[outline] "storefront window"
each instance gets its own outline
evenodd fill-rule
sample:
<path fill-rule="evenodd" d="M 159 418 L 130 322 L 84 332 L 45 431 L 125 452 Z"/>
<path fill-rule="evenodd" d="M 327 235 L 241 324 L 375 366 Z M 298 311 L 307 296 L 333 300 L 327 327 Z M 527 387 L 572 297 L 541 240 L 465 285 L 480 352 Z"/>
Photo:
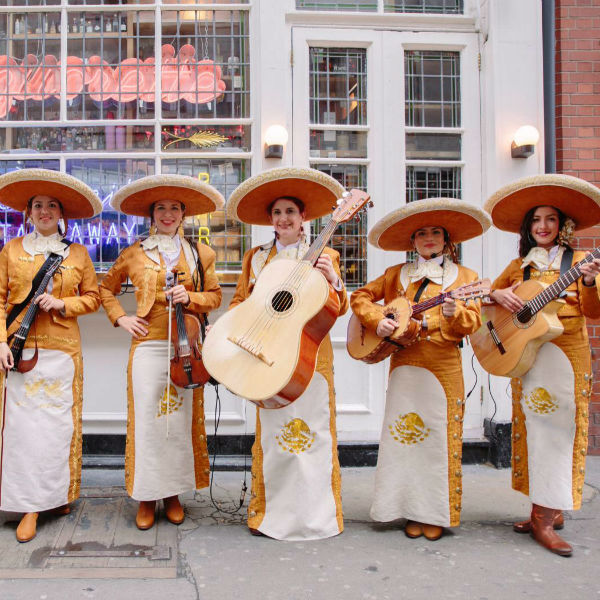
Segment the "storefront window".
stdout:
<path fill-rule="evenodd" d="M 250 227 L 227 218 L 225 210 L 219 210 L 210 214 L 186 219 L 185 228 L 186 234 L 192 239 L 207 243 L 215 250 L 218 270 L 223 272 L 222 281 L 235 282 L 236 277 L 227 276 L 227 271 L 235 272 L 241 270 L 241 264 L 244 252 L 251 247 Z M 226 200 L 239 184 L 250 176 L 249 160 L 178 158 L 176 159 L 162 159 L 162 172 L 187 175 L 209 183 L 219 190 Z"/>
<path fill-rule="evenodd" d="M 27 166 L 49 166 L 67 171 L 97 190 L 105 206 L 101 215 L 91 220 L 79 220 L 70 224 L 68 237 L 87 246 L 98 271 L 106 271 L 122 249 L 146 233 L 149 224 L 146 219 L 125 217 L 111 209 L 109 202 L 116 190 L 135 179 L 158 172 L 187 174 L 215 184 L 227 198 L 233 189 L 249 175 L 251 145 L 249 61 L 249 1 L 198 0 L 190 11 L 179 2 L 160 0 L 73 0 L 65 1 L 11 0 L 12 5 L 20 8 L 11 13 L 0 13 L 0 126 L 0 149 L 8 155 L 22 154 L 25 159 L 0 163 L 5 170 Z M 227 220 L 222 210 L 212 216 L 186 220 L 185 230 L 193 238 L 212 245 L 217 252 L 218 268 L 233 275 L 240 267 L 243 252 L 249 246 L 250 230 Z M 5 224 L 5 236 L 15 234 L 22 223 L 22 215 L 5 210 L 0 216 Z M 197 124 L 198 119 L 218 120 L 215 125 Z M 49 6 L 41 12 L 27 7 Z M 188 158 L 190 154 L 202 153 L 203 158 Z M 48 157 L 42 161 L 35 156 L 42 153 Z"/>
<path fill-rule="evenodd" d="M 462 195 L 461 182 L 461 171 L 460 167 L 426 167 L 408 166 L 406 172 L 406 201 L 410 202 L 423 199 L 435 197 L 447 197 L 459 199 Z"/>

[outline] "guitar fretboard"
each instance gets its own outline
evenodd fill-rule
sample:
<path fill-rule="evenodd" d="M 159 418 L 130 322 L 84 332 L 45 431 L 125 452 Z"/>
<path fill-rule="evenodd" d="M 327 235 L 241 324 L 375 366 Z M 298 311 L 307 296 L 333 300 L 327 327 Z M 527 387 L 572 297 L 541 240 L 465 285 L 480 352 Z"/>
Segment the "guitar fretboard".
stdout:
<path fill-rule="evenodd" d="M 600 247 L 590 252 L 587 256 L 562 275 L 557 281 L 550 285 L 532 299 L 525 304 L 525 309 L 528 309 L 532 315 L 537 313 L 547 304 L 558 297 L 566 288 L 582 276 L 580 266 L 590 262 L 596 258 L 600 258 Z"/>
<path fill-rule="evenodd" d="M 444 293 L 422 302 L 417 304 L 412 307 L 412 314 L 418 314 L 436 306 L 444 302 L 447 297 L 451 297 L 451 292 L 444 292 Z"/>

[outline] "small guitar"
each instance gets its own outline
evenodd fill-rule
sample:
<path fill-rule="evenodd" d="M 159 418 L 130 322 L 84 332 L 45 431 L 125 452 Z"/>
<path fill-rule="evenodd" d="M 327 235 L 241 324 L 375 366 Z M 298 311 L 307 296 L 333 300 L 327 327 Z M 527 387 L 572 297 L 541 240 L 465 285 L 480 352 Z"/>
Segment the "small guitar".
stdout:
<path fill-rule="evenodd" d="M 371 364 L 382 361 L 393 353 L 414 343 L 421 330 L 422 322 L 413 317 L 444 302 L 446 298 L 465 301 L 489 295 L 491 284 L 489 278 L 464 285 L 454 290 L 448 291 L 422 302 L 411 306 L 410 302 L 404 297 L 398 297 L 384 307 L 376 304 L 381 310 L 382 316 L 392 319 L 400 324 L 391 336 L 384 338 L 379 337 L 375 332 L 364 327 L 356 315 L 352 314 L 348 323 L 347 338 L 347 350 L 352 358 Z"/>
<path fill-rule="evenodd" d="M 583 259 L 562 275 L 557 281 L 550 285 L 534 280 L 523 281 L 513 292 L 524 301 L 524 306 L 518 311 L 513 313 L 497 304 L 493 304 L 482 307 L 482 315 L 483 323 L 479 330 L 469 337 L 475 354 L 482 367 L 490 374 L 509 377 L 517 377 L 525 374 L 534 363 L 539 347 L 544 343 L 562 334 L 564 329 L 556 313 L 564 303 L 558 298 L 562 292 L 582 275 L 579 266 L 600 257 L 600 248 L 596 248 Z"/>
<path fill-rule="evenodd" d="M 14 366 L 11 370 L 25 373 L 33 369 L 38 359 L 38 351 L 36 342 L 34 355 L 29 359 L 23 359 L 22 355 L 25 343 L 30 329 L 39 310 L 39 305 L 34 302 L 36 298 L 45 292 L 50 281 L 62 262 L 63 258 L 58 255 L 51 255 L 47 270 L 38 287 L 34 294 L 24 317 L 18 329 L 9 337 L 9 345 L 13 356 Z"/>
<path fill-rule="evenodd" d="M 338 294 L 319 271 L 313 267 L 339 223 L 346 221 L 357 214 L 369 201 L 369 195 L 359 190 L 351 190 L 340 199 L 331 219 L 313 242 L 303 258 L 296 260 L 282 258 L 272 261 L 263 268 L 251 294 L 246 300 L 223 315 L 217 320 L 206 337 L 203 350 L 204 365 L 211 376 L 235 394 L 251 401 L 263 408 L 281 408 L 296 400 L 308 386 L 314 373 L 319 346 L 337 319 L 339 312 Z"/>

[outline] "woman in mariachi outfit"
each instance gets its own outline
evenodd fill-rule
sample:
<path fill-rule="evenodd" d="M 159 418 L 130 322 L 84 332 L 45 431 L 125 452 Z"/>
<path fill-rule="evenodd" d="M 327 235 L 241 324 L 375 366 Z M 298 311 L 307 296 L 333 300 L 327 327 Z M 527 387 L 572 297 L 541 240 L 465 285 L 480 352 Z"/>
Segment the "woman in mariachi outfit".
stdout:
<path fill-rule="evenodd" d="M 401 518 L 407 519 L 405 534 L 412 539 L 424 535 L 429 540 L 439 540 L 445 527 L 459 526 L 462 488 L 461 471 L 462 443 L 462 426 L 465 396 L 459 344 L 463 338 L 476 330 L 481 324 L 479 305 L 475 302 L 466 305 L 448 298 L 442 304 L 423 313 L 423 328 L 416 343 L 392 355 L 385 410 L 376 474 L 375 493 L 370 515 L 374 520 L 386 522 Z M 399 296 L 405 296 L 411 303 L 427 299 L 477 280 L 476 272 L 456 264 L 454 244 L 479 236 L 490 227 L 489 217 L 480 209 L 457 199 L 436 198 L 416 201 L 392 212 L 379 221 L 369 233 L 369 242 L 382 250 L 417 251 L 417 260 L 388 268 L 384 274 L 352 294 L 351 307 L 363 325 L 382 338 L 392 334 L 398 324 L 382 314 L 381 308 L 372 304 L 380 300 L 387 304 Z"/>
<path fill-rule="evenodd" d="M 282 540 L 318 539 L 337 535 L 343 531 L 340 470 L 337 452 L 333 371 L 333 350 L 329 334 L 320 345 L 315 373 L 305 392 L 293 403 L 279 410 L 257 408 L 255 441 L 252 450 L 252 495 L 248 511 L 248 525 L 251 532 Z M 265 265 L 280 258 L 301 259 L 310 246 L 303 229 L 303 223 L 331 213 L 336 201 L 345 191 L 334 178 L 315 170 L 299 168 L 282 168 L 268 171 L 245 181 L 232 193 L 228 205 L 229 216 L 247 224 L 273 226 L 275 235 L 267 244 L 250 249 L 244 254 L 242 270 L 230 308 L 244 301 L 252 292 L 255 283 Z M 346 291 L 340 276 L 339 253 L 327 246 L 315 265 L 337 292 L 340 304 L 339 314 L 346 313 L 348 306 Z"/>
<path fill-rule="evenodd" d="M 25 169 L 0 176 L 0 202 L 16 210 L 25 211 L 27 222 L 33 224 L 33 231 L 6 244 L 0 253 L 0 361 L 6 374 L 2 376 L 6 387 L 0 411 L 1 433 L 0 446 L 0 510 L 25 513 L 16 530 L 17 541 L 26 542 L 35 537 L 38 513 L 52 509 L 57 514 L 69 514 L 69 506 L 79 495 L 81 472 L 83 369 L 80 336 L 77 317 L 96 311 L 100 304 L 96 274 L 87 249 L 81 245 L 64 241 L 68 218 L 89 218 L 101 212 L 101 201 L 88 186 L 67 174 L 41 169 Z M 61 256 L 62 262 L 45 291 L 34 300 L 40 309 L 27 337 L 23 358 L 32 358 L 37 347 L 38 360 L 29 372 L 8 371 L 14 366 L 14 357 L 6 341 L 20 326 L 30 304 L 27 300 L 35 277 L 51 254 Z M 13 322 L 7 327 L 8 316 Z"/>
<path fill-rule="evenodd" d="M 157 175 L 143 178 L 124 187 L 115 194 L 111 203 L 115 209 L 129 215 L 151 217 L 150 235 L 122 251 L 101 284 L 100 293 L 103 306 L 111 323 L 126 330 L 132 337 L 128 366 L 128 416 L 125 475 L 128 494 L 140 502 L 136 520 L 139 529 L 148 529 L 154 525 L 156 501 L 163 498 L 167 520 L 176 524 L 183 522 L 184 512 L 178 498 L 178 494 L 208 486 L 209 466 L 204 423 L 203 388 L 185 389 L 177 387 L 167 379 L 168 339 L 169 320 L 167 307 L 170 298 L 201 317 L 221 304 L 221 292 L 215 272 L 215 252 L 206 245 L 189 243 L 183 236 L 183 217 L 213 212 L 224 205 L 224 199 L 216 189 L 191 177 L 175 175 Z M 135 289 L 137 307 L 135 315 L 127 315 L 116 296 L 129 278 Z M 175 270 L 179 275 L 179 284 L 166 290 L 167 274 Z"/>
<path fill-rule="evenodd" d="M 583 276 L 566 289 L 565 303 L 557 313 L 565 332 L 541 346 L 533 366 L 523 377 L 512 379 L 513 411 L 512 434 L 512 487 L 530 497 L 532 504 L 531 519 L 514 525 L 514 531 L 531 534 L 543 546 L 556 554 L 570 556 L 573 548 L 554 531 L 563 527 L 563 510 L 578 510 L 581 505 L 588 427 L 588 407 L 592 386 L 591 358 L 585 318 L 600 318 L 600 303 L 596 278 L 600 270 L 600 260 L 596 259 L 580 267 Z M 486 207 L 498 229 L 520 234 L 519 257 L 513 260 L 493 284 L 491 298 L 512 313 L 524 305 L 514 289 L 526 278 L 533 278 L 550 285 L 559 278 L 564 262 L 567 269 L 584 258 L 585 252 L 573 252 L 570 245 L 573 231 L 590 227 L 600 222 L 600 190 L 585 181 L 569 176 L 552 174 L 525 178 L 502 188 L 487 201 Z"/>

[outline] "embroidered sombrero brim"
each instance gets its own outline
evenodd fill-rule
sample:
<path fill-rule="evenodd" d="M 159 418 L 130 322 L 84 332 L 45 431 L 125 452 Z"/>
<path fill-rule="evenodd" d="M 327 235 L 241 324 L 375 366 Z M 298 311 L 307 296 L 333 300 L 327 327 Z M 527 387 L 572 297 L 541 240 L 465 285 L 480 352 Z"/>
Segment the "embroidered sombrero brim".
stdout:
<path fill-rule="evenodd" d="M 587 228 L 600 223 L 600 189 L 586 181 L 575 177 L 559 174 L 547 174 L 528 177 L 516 181 L 501 188 L 487 200 L 484 207 L 491 215 L 494 225 L 501 230 L 518 233 L 526 213 L 533 208 L 539 206 L 552 206 L 560 210 L 575 221 L 575 230 Z"/>
<path fill-rule="evenodd" d="M 384 250 L 407 251 L 414 250 L 411 237 L 415 231 L 424 227 L 441 226 L 448 232 L 451 242 L 458 243 L 463 242 L 481 235 L 491 226 L 491 221 L 488 215 L 483 210 L 464 201 L 448 198 L 432 198 L 412 202 L 390 213 L 377 222 L 370 232 L 368 238 L 371 244 Z"/>
<path fill-rule="evenodd" d="M 29 168 L 10 172 L 0 176 L 0 203 L 19 211 L 25 211 L 28 201 L 32 198 L 39 195 L 48 196 L 56 199 L 62 204 L 65 218 L 88 218 L 96 215 L 102 211 L 102 204 L 96 193 L 86 184 L 72 176 L 58 171 L 35 168 Z"/>
<path fill-rule="evenodd" d="M 286 196 L 298 198 L 305 204 L 305 220 L 309 221 L 333 212 L 337 201 L 345 191 L 342 185 L 332 177 L 320 171 L 308 168 L 285 167 L 271 169 L 246 180 L 235 189 L 229 198 L 227 208 L 229 217 L 247 224 L 262 225 L 271 225 L 268 207 L 276 199 Z"/>
<path fill-rule="evenodd" d="M 120 189 L 113 197 L 110 205 L 117 210 L 129 215 L 148 217 L 151 205 L 160 201 L 179 201 L 185 206 L 185 216 L 197 215 L 211 212 L 224 206 L 225 202 L 221 193 L 212 186 L 192 177 L 172 174 L 163 174 L 144 177 L 129 184 Z"/>

